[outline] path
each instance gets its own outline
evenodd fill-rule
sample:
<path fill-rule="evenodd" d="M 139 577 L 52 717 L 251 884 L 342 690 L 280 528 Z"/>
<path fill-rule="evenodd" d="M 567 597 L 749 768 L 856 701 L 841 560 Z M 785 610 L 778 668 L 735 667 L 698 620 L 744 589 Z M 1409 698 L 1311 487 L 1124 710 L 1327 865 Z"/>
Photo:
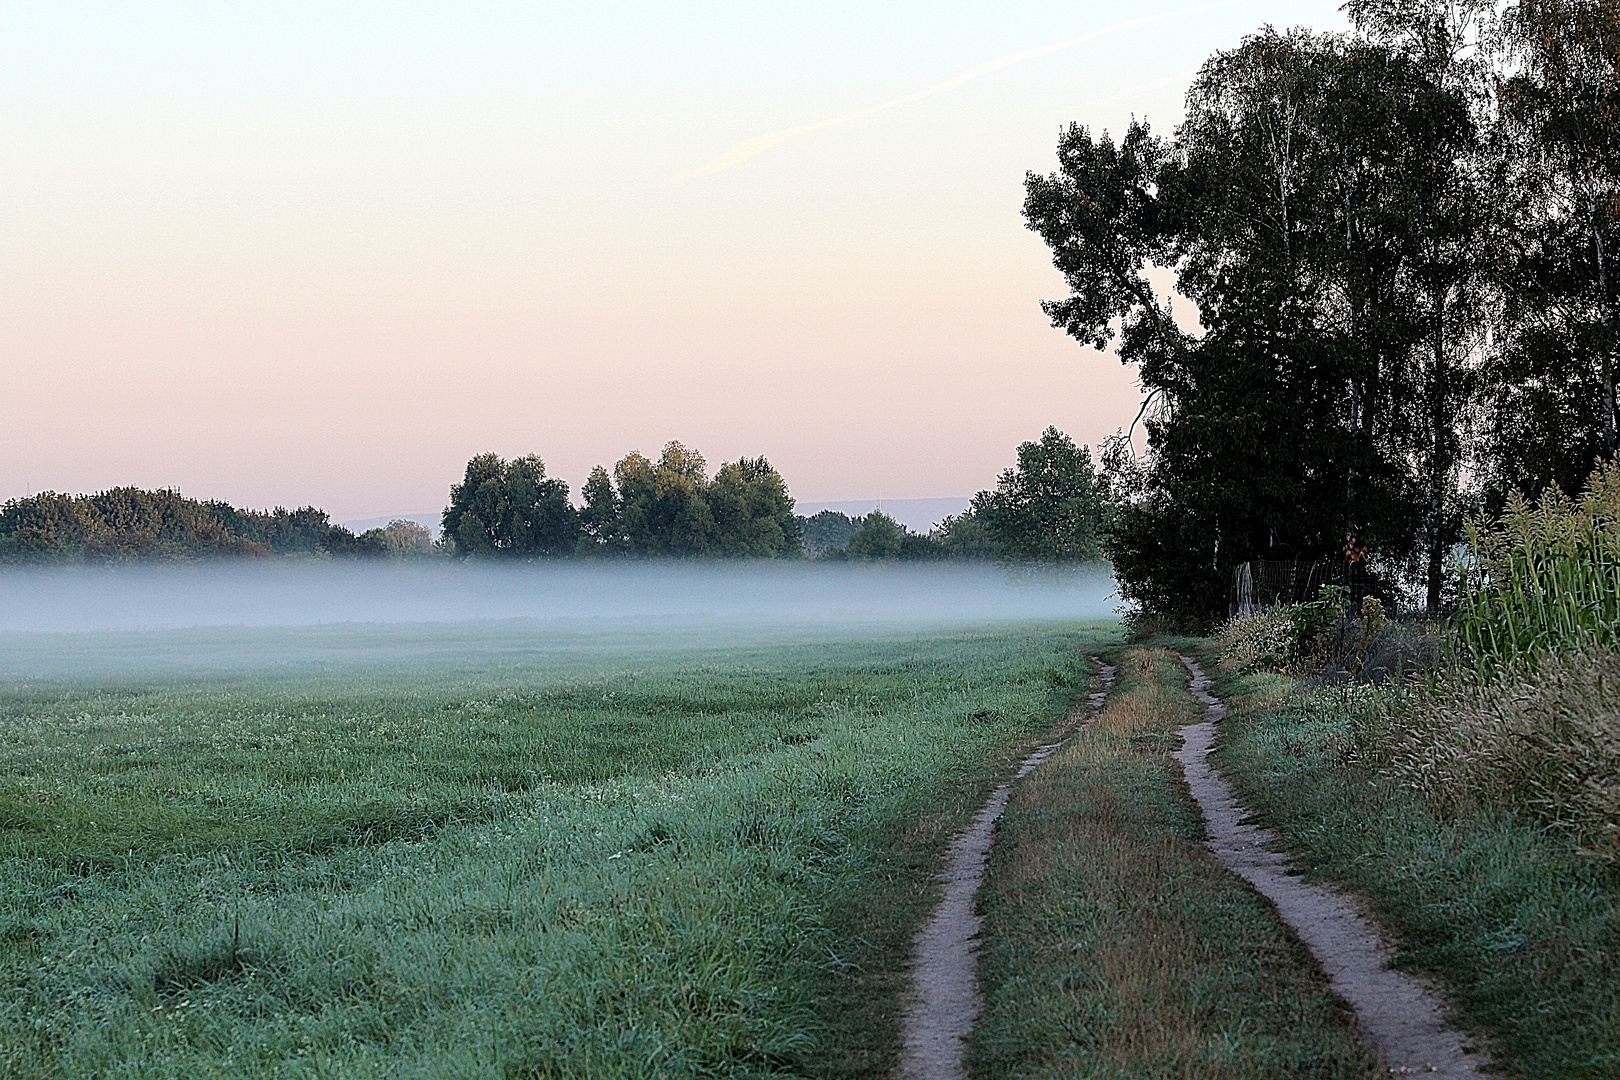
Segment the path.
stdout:
<path fill-rule="evenodd" d="M 1323 885 L 1310 884 L 1287 871 L 1285 856 L 1269 849 L 1276 843 L 1275 833 L 1243 822 L 1245 814 L 1228 782 L 1207 762 L 1218 721 L 1225 715 L 1225 705 L 1207 691 L 1211 681 L 1191 658 L 1180 658 L 1191 674 L 1191 693 L 1207 706 L 1204 721 L 1181 728 L 1185 746 L 1173 755 L 1183 766 L 1188 783 L 1207 823 L 1210 847 L 1219 859 L 1273 902 L 1282 918 L 1303 940 L 1326 972 L 1333 990 L 1354 1009 L 1362 1040 L 1395 1075 L 1418 1074 L 1449 1078 L 1484 1078 L 1482 1057 L 1466 1052 L 1461 1035 L 1445 1025 L 1441 999 L 1416 978 L 1386 967 L 1391 954 L 1375 928 L 1344 895 Z"/>
<path fill-rule="evenodd" d="M 997 786 L 968 829 L 952 841 L 946 867 L 939 876 L 945 894 L 934 913 L 913 941 L 913 984 L 902 1018 L 903 1045 L 899 1073 L 900 1080 L 960 1080 L 965 1077 L 965 1040 L 983 1009 L 976 970 L 979 931 L 982 921 L 973 900 L 983 878 L 994 837 L 995 825 L 1010 799 L 1011 781 Z M 1116 670 L 1093 657 L 1100 667 L 1103 689 L 1088 696 L 1092 717 L 1070 734 L 1070 738 L 1087 728 L 1101 710 Z M 1023 761 L 1014 779 L 1025 777 L 1061 747 L 1067 739 L 1041 746 Z"/>

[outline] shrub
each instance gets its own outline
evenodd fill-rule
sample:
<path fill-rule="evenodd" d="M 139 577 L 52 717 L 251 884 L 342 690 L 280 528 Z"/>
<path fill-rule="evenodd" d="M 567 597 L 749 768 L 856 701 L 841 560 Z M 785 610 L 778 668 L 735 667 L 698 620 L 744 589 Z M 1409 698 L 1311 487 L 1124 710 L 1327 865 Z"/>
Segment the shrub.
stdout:
<path fill-rule="evenodd" d="M 1221 663 L 1230 670 L 1247 670 L 1257 668 L 1282 668 L 1293 662 L 1297 654 L 1297 641 L 1293 607 L 1277 606 L 1230 618 L 1216 633 Z"/>

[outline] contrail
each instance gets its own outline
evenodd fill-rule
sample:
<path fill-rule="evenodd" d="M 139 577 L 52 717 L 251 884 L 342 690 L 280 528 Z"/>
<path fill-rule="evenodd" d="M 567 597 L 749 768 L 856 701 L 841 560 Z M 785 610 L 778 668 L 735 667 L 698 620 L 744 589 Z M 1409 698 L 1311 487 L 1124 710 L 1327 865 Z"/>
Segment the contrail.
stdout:
<path fill-rule="evenodd" d="M 673 177 L 666 183 L 674 184 L 716 173 L 748 160 L 801 134 L 850 122 L 883 111 L 930 98 L 1007 67 L 1069 49 L 1109 34 L 1147 24 L 1185 16 L 1228 5 L 1237 0 L 1220 0 L 1220 2 L 1118 22 L 1063 41 L 1002 56 L 972 68 L 947 80 L 918 91 L 847 114 L 765 134 L 737 144 L 708 162 Z"/>

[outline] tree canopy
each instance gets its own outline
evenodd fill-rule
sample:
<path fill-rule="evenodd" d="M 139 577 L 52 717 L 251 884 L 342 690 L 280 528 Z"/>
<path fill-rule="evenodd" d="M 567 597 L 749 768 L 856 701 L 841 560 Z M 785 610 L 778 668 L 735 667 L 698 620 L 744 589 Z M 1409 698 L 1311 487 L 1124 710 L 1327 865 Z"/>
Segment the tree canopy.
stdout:
<path fill-rule="evenodd" d="M 533 455 L 506 461 L 494 454 L 482 454 L 469 461 L 463 481 L 452 488 L 442 527 L 458 555 L 483 558 L 527 558 L 563 556 L 781 558 L 802 555 L 802 535 L 785 482 L 765 458 L 744 458 L 722 465 L 711 479 L 704 456 L 679 442 L 669 442 L 655 461 L 633 450 L 609 469 L 595 466 L 581 489 L 583 507 L 574 510 L 565 481 L 547 477 L 542 459 Z"/>
<path fill-rule="evenodd" d="M 1003 558 L 1024 561 L 1057 563 L 1097 561 L 1101 556 L 1102 496 L 1089 447 L 1077 446 L 1067 434 L 1049 426 L 1037 441 L 1022 443 L 1017 449 L 1017 465 L 1001 473 L 996 490 L 979 492 L 972 501 L 971 515 L 982 527 L 983 535 Z M 953 532 L 963 527 L 953 519 Z"/>
<path fill-rule="evenodd" d="M 1145 455 L 1122 439 L 1104 453 L 1110 504 L 1104 540 L 1129 601 L 1182 623 L 1202 623 L 1225 614 L 1234 566 L 1255 559 L 1309 562 L 1381 589 L 1405 588 L 1432 612 L 1444 604 L 1449 558 L 1467 513 L 1499 504 L 1513 486 L 1574 485 L 1616 447 L 1608 256 L 1616 240 L 1620 26 L 1611 0 L 1530 0 L 1508 7 L 1482 0 L 1356 0 L 1347 6 L 1358 32 L 1341 36 L 1265 29 L 1207 60 L 1187 93 L 1185 119 L 1168 138 L 1133 120 L 1118 142 L 1073 123 L 1060 136 L 1056 171 L 1026 177 L 1025 222 L 1046 241 L 1071 294 L 1043 305 L 1055 327 L 1136 367 L 1144 394 Z M 1191 306 L 1196 328 L 1152 284 L 1156 270 L 1173 272 L 1177 301 Z"/>

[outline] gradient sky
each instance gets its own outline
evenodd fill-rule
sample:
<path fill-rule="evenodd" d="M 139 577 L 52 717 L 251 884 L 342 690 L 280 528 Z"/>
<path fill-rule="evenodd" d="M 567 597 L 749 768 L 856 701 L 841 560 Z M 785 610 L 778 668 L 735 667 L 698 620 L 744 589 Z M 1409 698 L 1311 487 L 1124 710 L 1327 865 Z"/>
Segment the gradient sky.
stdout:
<path fill-rule="evenodd" d="M 1018 444 L 1053 423 L 1091 444 L 1132 420 L 1138 399 L 1132 372 L 1050 330 L 1036 303 L 1065 292 L 1043 246 L 1020 222 L 1023 174 L 1052 169 L 1058 127 L 1071 120 L 1119 132 L 1133 112 L 1168 132 L 1198 63 L 1265 23 L 1343 28 L 1334 1 L 1237 0 L 1118 29 L 1057 51 L 1040 51 L 1111 25 L 1200 7 L 1197 3 L 895 2 L 296 3 L 0 3 L 0 498 L 137 483 L 253 506 L 319 504 L 339 519 L 436 509 L 473 452 L 537 453 L 576 489 L 591 465 L 679 438 L 718 461 L 766 454 L 802 501 L 958 495 L 990 485 Z"/>

